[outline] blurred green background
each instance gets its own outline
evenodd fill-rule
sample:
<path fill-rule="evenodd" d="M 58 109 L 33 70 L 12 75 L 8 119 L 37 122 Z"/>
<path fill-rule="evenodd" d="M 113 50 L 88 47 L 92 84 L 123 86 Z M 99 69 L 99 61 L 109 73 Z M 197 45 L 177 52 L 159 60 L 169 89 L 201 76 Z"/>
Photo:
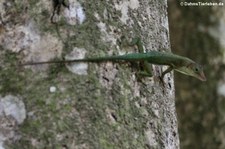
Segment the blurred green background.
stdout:
<path fill-rule="evenodd" d="M 199 80 L 179 74 L 175 74 L 176 98 L 176 103 L 179 125 L 180 144 L 182 149 L 225 149 L 225 77 L 224 64 L 225 26 L 225 1 L 207 0 L 201 2 L 223 2 L 224 6 L 181 6 L 181 2 L 189 2 L 191 1 L 172 0 L 168 0 L 168 9 L 169 17 L 170 35 L 172 52 L 177 54 L 186 56 L 205 66 L 204 70 L 207 77 L 207 82 L 200 82 Z M 191 2 L 198 2 L 194 0 Z"/>

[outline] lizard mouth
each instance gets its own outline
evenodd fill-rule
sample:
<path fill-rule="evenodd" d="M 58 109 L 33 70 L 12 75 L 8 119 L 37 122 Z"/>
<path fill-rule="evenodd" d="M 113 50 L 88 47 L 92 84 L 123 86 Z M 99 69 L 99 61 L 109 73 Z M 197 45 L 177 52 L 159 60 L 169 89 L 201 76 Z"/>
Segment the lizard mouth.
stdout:
<path fill-rule="evenodd" d="M 202 72 L 201 72 L 198 77 L 198 79 L 200 79 L 202 81 L 206 81 L 207 80 L 204 73 Z"/>

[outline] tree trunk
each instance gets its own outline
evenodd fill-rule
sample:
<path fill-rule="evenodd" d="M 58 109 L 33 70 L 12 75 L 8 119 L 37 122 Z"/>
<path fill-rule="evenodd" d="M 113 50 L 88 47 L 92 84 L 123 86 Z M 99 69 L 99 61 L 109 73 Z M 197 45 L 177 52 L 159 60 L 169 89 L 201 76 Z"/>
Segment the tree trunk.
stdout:
<path fill-rule="evenodd" d="M 146 51 L 156 50 L 170 52 L 170 48 L 167 13 L 167 1 L 145 0 L 95 1 L 82 1 L 70 0 L 60 5 L 60 1 L 47 1 L 43 0 L 37 1 L 10 1 L 4 0 L 0 2 L 1 9 L 1 32 L 0 40 L 2 44 L 0 56 L 3 71 L 0 72 L 0 89 L 2 100 L 13 95 L 12 99 L 22 100 L 26 108 L 26 121 L 20 119 L 20 128 L 15 127 L 8 132 L 20 132 L 12 137 L 1 132 L 5 138 L 2 142 L 10 148 L 73 148 L 77 149 L 90 148 L 102 149 L 115 148 L 147 148 L 164 149 L 179 148 L 179 142 L 175 105 L 173 74 L 165 75 L 163 86 L 157 77 L 167 67 L 153 66 L 153 77 L 147 78 L 139 78 L 137 74 L 140 69 L 136 63 L 115 63 L 109 62 L 96 64 L 92 63 L 82 63 L 69 65 L 59 64 L 46 65 L 18 66 L 18 63 L 43 61 L 89 57 L 95 57 L 107 55 L 117 55 L 129 52 L 139 52 L 133 47 L 124 47 L 122 37 L 130 39 L 137 37 L 141 38 Z"/>

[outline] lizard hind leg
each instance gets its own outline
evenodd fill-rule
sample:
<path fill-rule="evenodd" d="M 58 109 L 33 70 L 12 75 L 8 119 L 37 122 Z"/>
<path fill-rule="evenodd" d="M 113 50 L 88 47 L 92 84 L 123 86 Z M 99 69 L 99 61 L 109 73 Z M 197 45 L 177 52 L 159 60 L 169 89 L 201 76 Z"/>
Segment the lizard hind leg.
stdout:
<path fill-rule="evenodd" d="M 140 53 L 144 53 L 144 49 L 143 44 L 140 37 L 136 37 L 134 38 L 133 38 L 131 42 L 128 42 L 128 45 L 131 46 L 137 46 L 138 52 Z"/>
<path fill-rule="evenodd" d="M 145 61 L 141 62 L 140 63 L 142 70 L 137 73 L 137 76 L 140 81 L 142 79 L 140 78 L 147 77 L 153 77 L 151 66 L 152 65 Z"/>
<path fill-rule="evenodd" d="M 152 70 L 152 66 L 149 62 L 145 61 L 140 61 L 139 66 L 140 64 L 140 68 L 142 68 L 142 71 L 138 72 L 137 74 L 139 79 L 145 77 L 152 77 L 153 75 Z M 139 53 L 143 53 L 145 52 L 144 49 L 143 44 L 140 37 L 136 37 L 134 38 L 133 38 L 131 42 L 127 42 L 128 45 L 131 46 L 136 46 L 136 49 L 137 47 Z"/>
<path fill-rule="evenodd" d="M 53 5 L 53 12 L 51 18 L 51 23 L 56 23 L 57 22 L 59 18 L 58 18 L 60 14 L 61 9 L 61 5 L 62 6 L 66 8 L 69 9 L 69 1 L 67 0 L 54 0 L 52 1 Z"/>

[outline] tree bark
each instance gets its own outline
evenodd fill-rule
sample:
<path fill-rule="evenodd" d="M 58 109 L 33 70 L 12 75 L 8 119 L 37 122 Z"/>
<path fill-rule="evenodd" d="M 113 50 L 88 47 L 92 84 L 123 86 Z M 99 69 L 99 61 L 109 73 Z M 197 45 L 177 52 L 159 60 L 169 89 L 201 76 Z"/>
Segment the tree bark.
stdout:
<path fill-rule="evenodd" d="M 131 38 L 138 37 L 142 39 L 146 51 L 156 50 L 170 52 L 170 48 L 167 13 L 167 1 L 147 0 L 95 1 L 82 1 L 70 0 L 61 5 L 57 5 L 50 1 L 8 1 L 4 0 L 0 2 L 2 7 L 2 29 L 0 38 L 2 42 L 1 62 L 5 68 L 5 72 L 1 71 L 0 75 L 6 77 L 0 79 L 2 83 L 0 87 L 1 96 L 12 94 L 18 96 L 25 104 L 27 115 L 26 120 L 20 126 L 18 130 L 21 137 L 18 142 L 11 138 L 4 142 L 7 146 L 14 148 L 62 148 L 110 148 L 147 148 L 164 149 L 179 148 L 179 140 L 175 107 L 174 84 L 172 72 L 164 77 L 165 85 L 162 85 L 158 77 L 166 67 L 153 65 L 153 77 L 140 79 L 137 74 L 140 68 L 134 63 L 113 63 L 109 62 L 97 64 L 91 63 L 83 63 L 67 66 L 63 64 L 49 65 L 39 65 L 22 67 L 15 64 L 19 62 L 36 61 L 46 61 L 54 59 L 92 57 L 123 54 L 129 52 L 139 52 L 135 48 L 123 46 L 122 37 Z"/>

